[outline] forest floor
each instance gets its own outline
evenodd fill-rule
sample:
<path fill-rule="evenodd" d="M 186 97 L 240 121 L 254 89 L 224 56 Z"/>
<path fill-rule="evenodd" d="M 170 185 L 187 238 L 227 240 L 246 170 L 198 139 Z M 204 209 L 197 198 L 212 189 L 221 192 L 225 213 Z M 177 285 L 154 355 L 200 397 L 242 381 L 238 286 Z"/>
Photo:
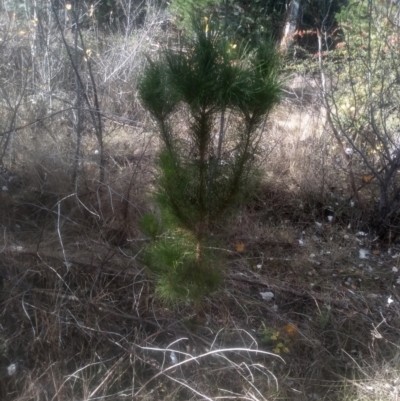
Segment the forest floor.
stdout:
<path fill-rule="evenodd" d="M 304 194 L 294 178 L 296 171 L 270 168 L 259 191 L 238 211 L 230 224 L 216 229 L 220 250 L 225 256 L 223 285 L 218 292 L 209 297 L 200 306 L 186 305 L 165 306 L 154 294 L 154 279 L 141 262 L 140 254 L 146 241 L 138 228 L 139 217 L 153 207 L 149 201 L 154 173 L 154 136 L 141 134 L 141 140 L 118 135 L 119 141 L 110 140 L 107 170 L 108 185 L 103 190 L 95 187 L 90 156 L 81 173 L 83 185 L 80 195 L 56 194 L 51 179 L 29 182 L 21 176 L 19 187 L 0 192 L 2 227 L 0 246 L 1 311 L 0 318 L 0 392 L 2 400 L 221 400 L 397 400 L 400 394 L 400 336 L 400 244 L 396 240 L 379 242 L 363 220 L 362 211 L 338 190 L 327 191 L 324 196 Z M 88 143 L 87 155 L 94 150 Z"/>

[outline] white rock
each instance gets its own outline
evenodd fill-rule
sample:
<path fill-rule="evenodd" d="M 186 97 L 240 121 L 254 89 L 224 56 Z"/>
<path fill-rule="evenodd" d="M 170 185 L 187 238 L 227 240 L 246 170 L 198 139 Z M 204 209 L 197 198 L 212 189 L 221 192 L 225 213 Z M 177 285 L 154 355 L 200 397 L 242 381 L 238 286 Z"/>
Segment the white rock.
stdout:
<path fill-rule="evenodd" d="M 398 268 L 396 267 L 392 267 L 392 272 L 396 272 L 394 273 L 398 272 Z"/>
<path fill-rule="evenodd" d="M 368 259 L 368 257 L 369 251 L 365 249 L 359 249 L 359 258 L 362 259 Z"/>
<path fill-rule="evenodd" d="M 321 241 L 319 237 L 316 235 L 312 235 L 312 237 L 311 237 L 314 242 L 320 242 Z"/>
<path fill-rule="evenodd" d="M 7 367 L 7 372 L 9 376 L 11 376 L 15 374 L 17 369 L 17 365 L 16 364 L 12 364 Z"/>
<path fill-rule="evenodd" d="M 178 359 L 174 351 L 173 350 L 170 354 L 170 358 L 172 363 L 174 364 L 178 363 Z"/>
<path fill-rule="evenodd" d="M 272 292 L 266 291 L 268 292 L 260 292 L 261 297 L 266 301 L 270 301 L 274 298 L 274 294 Z"/>

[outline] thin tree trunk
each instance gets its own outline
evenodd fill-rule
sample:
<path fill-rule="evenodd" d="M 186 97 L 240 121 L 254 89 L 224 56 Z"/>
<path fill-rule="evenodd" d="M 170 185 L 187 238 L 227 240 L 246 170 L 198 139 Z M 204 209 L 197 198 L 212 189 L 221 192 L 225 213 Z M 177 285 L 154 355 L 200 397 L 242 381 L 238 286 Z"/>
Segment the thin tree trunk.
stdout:
<path fill-rule="evenodd" d="M 104 184 L 105 174 L 105 162 L 104 153 L 103 130 L 103 126 L 100 108 L 100 104 L 98 94 L 96 82 L 94 76 L 91 65 L 90 55 L 87 51 L 80 27 L 78 25 L 78 18 L 76 18 L 77 28 L 81 42 L 82 47 L 85 55 L 87 59 L 86 61 L 90 80 L 92 85 L 93 101 L 95 110 L 92 112 L 93 118 L 93 122 L 99 146 L 99 180 L 100 184 Z"/>
<path fill-rule="evenodd" d="M 90 64 L 88 63 L 89 74 L 93 88 L 95 110 L 92 106 L 88 96 L 84 88 L 83 82 L 77 65 L 69 49 L 57 12 L 54 4 L 54 0 L 52 0 L 51 3 L 54 15 L 66 50 L 72 66 L 81 87 L 81 95 L 87 106 L 92 122 L 94 129 L 95 127 L 100 149 L 100 169 L 99 180 L 101 185 L 104 180 L 105 171 L 104 164 L 105 166 L 104 155 L 104 147 L 102 133 L 102 127 L 101 116 L 96 86 L 94 80 Z M 88 57 L 89 57 L 84 46 L 84 42 L 79 27 L 79 21 L 74 13 L 75 24 L 76 22 L 76 28 L 80 36 L 81 41 L 81 45 L 83 48 L 83 53 Z"/>
<path fill-rule="evenodd" d="M 299 19 L 299 15 L 301 8 L 301 0 L 291 0 L 289 4 L 286 20 L 280 46 L 281 51 L 285 51 L 289 49 L 293 42 L 293 36 L 297 28 L 297 24 Z"/>
<path fill-rule="evenodd" d="M 75 72 L 76 94 L 76 120 L 75 124 L 76 140 L 75 154 L 74 155 L 72 177 L 72 185 L 75 192 L 77 192 L 79 160 L 80 158 L 80 152 L 82 136 L 82 117 L 82 90 L 83 90 L 79 76 L 77 71 Z M 75 33 L 74 47 L 75 59 L 74 61 L 76 66 L 78 66 L 78 41 L 79 39 L 78 30 L 76 26 Z M 77 5 L 78 9 L 78 15 L 79 13 L 80 3 L 79 1 Z M 75 23 L 78 24 L 77 18 Z"/>

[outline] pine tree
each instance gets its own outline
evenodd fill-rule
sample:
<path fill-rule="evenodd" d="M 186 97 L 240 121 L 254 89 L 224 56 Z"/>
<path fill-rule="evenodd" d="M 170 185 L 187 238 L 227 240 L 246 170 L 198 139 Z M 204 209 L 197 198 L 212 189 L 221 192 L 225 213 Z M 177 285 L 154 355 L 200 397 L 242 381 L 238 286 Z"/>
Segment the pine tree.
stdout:
<path fill-rule="evenodd" d="M 154 240 L 147 250 L 146 262 L 159 276 L 157 292 L 165 298 L 172 300 L 197 300 L 217 288 L 221 274 L 221 262 L 211 251 L 209 245 L 212 227 L 227 215 L 253 184 L 257 176 L 254 157 L 260 137 L 259 129 L 267 114 L 279 100 L 280 84 L 278 76 L 279 58 L 273 45 L 267 41 L 260 41 L 256 51 L 248 51 L 245 46 L 231 41 L 213 20 L 192 18 L 194 37 L 187 39 L 179 51 L 165 50 L 156 61 L 150 60 L 139 84 L 139 92 L 143 105 L 155 119 L 164 146 L 158 158 L 159 174 L 156 198 L 161 210 L 162 219 L 161 226 L 155 217 L 146 217 L 142 227 Z M 177 117 L 187 114 L 188 130 L 183 133 Z"/>

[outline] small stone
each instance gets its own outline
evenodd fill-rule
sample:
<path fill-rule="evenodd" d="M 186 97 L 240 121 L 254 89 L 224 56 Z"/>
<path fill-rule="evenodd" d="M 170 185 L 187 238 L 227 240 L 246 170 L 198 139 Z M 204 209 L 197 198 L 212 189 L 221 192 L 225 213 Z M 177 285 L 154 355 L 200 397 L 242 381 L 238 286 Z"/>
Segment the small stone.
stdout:
<path fill-rule="evenodd" d="M 15 374 L 17 369 L 17 365 L 16 364 L 12 364 L 7 367 L 7 372 L 9 376 L 11 376 Z"/>
<path fill-rule="evenodd" d="M 274 294 L 271 292 L 267 291 L 265 292 L 260 292 L 260 294 L 263 299 L 263 300 L 267 301 L 267 302 L 272 300 L 274 298 Z"/>

